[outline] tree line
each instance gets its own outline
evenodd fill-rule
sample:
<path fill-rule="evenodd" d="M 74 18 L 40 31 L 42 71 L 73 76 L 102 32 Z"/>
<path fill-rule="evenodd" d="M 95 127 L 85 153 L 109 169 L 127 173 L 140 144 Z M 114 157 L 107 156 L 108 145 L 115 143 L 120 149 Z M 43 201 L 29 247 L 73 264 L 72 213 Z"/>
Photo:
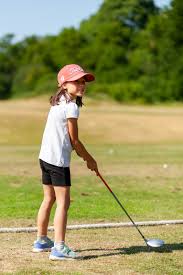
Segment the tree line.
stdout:
<path fill-rule="evenodd" d="M 91 96 L 102 95 L 106 95 L 122 102 L 133 102 L 152 103 L 170 101 L 183 101 L 183 34 L 182 30 L 183 22 L 183 1 L 179 0 L 172 0 L 171 5 L 165 9 L 160 9 L 154 5 L 153 0 L 104 0 L 98 11 L 87 20 L 82 21 L 78 29 L 73 27 L 65 28 L 57 35 L 51 35 L 42 37 L 36 36 L 27 37 L 22 41 L 13 44 L 14 34 L 8 34 L 0 39 L 0 99 L 7 99 L 13 97 L 30 97 L 46 93 L 51 95 L 57 88 L 56 75 L 60 68 L 66 64 L 73 63 L 77 63 L 91 71 L 96 75 L 96 82 L 88 87 L 88 92 Z"/>

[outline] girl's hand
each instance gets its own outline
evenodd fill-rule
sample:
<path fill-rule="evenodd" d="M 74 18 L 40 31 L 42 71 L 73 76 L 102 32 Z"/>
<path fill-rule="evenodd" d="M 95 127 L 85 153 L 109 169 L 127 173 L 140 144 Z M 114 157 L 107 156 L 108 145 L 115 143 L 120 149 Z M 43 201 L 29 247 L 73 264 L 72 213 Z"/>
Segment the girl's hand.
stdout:
<path fill-rule="evenodd" d="M 87 161 L 87 165 L 88 169 L 92 170 L 90 171 L 95 171 L 98 176 L 98 168 L 97 163 L 91 156 Z"/>

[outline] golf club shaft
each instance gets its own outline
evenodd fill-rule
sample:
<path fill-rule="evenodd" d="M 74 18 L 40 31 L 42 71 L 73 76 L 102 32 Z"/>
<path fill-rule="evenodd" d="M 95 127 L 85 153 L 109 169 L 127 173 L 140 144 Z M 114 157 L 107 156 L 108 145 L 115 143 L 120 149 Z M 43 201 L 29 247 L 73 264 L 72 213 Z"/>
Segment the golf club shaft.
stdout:
<path fill-rule="evenodd" d="M 100 174 L 99 172 L 98 175 L 102 181 L 108 189 L 115 199 L 125 213 L 136 228 L 138 231 L 140 235 L 141 235 L 145 242 L 147 245 L 147 243 L 146 239 L 137 226 L 130 216 L 125 209 L 121 203 L 111 189 L 103 178 Z"/>

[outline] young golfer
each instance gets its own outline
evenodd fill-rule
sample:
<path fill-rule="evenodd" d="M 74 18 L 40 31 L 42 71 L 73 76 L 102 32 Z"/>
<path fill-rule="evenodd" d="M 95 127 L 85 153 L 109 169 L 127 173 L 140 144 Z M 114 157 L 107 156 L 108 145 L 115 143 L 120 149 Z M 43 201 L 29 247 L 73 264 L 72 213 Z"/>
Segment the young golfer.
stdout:
<path fill-rule="evenodd" d="M 37 239 L 34 243 L 33 252 L 50 251 L 51 249 L 50 260 L 60 260 L 72 258 L 77 258 L 77 254 L 65 244 L 65 237 L 67 221 L 67 214 L 70 203 L 70 188 L 71 184 L 70 171 L 70 167 L 71 151 L 74 149 L 78 155 L 86 162 L 88 168 L 98 174 L 97 164 L 93 157 L 88 153 L 78 136 L 78 125 L 79 109 L 82 105 L 82 98 L 85 92 L 85 87 L 86 83 L 94 80 L 95 78 L 93 74 L 86 72 L 79 65 L 71 64 L 63 67 L 59 72 L 57 76 L 59 90 L 50 99 L 51 107 L 48 116 L 43 136 L 39 157 L 41 170 L 42 170 L 42 178 L 44 197 L 38 213 L 37 221 L 38 231 Z M 57 205 L 54 218 L 54 227 L 55 237 L 54 242 L 47 237 L 47 231 L 51 209 L 55 201 Z"/>

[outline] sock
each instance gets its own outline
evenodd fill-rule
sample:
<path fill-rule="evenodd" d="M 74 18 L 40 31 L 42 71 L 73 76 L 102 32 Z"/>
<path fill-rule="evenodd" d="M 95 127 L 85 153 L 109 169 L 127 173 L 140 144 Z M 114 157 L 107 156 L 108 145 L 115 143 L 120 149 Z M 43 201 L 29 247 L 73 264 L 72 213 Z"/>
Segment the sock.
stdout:
<path fill-rule="evenodd" d="M 47 236 L 37 236 L 37 241 L 47 241 Z"/>
<path fill-rule="evenodd" d="M 54 245 L 56 249 L 61 250 L 65 247 L 64 246 L 65 242 L 63 241 L 59 242 L 56 243 L 55 241 Z"/>

